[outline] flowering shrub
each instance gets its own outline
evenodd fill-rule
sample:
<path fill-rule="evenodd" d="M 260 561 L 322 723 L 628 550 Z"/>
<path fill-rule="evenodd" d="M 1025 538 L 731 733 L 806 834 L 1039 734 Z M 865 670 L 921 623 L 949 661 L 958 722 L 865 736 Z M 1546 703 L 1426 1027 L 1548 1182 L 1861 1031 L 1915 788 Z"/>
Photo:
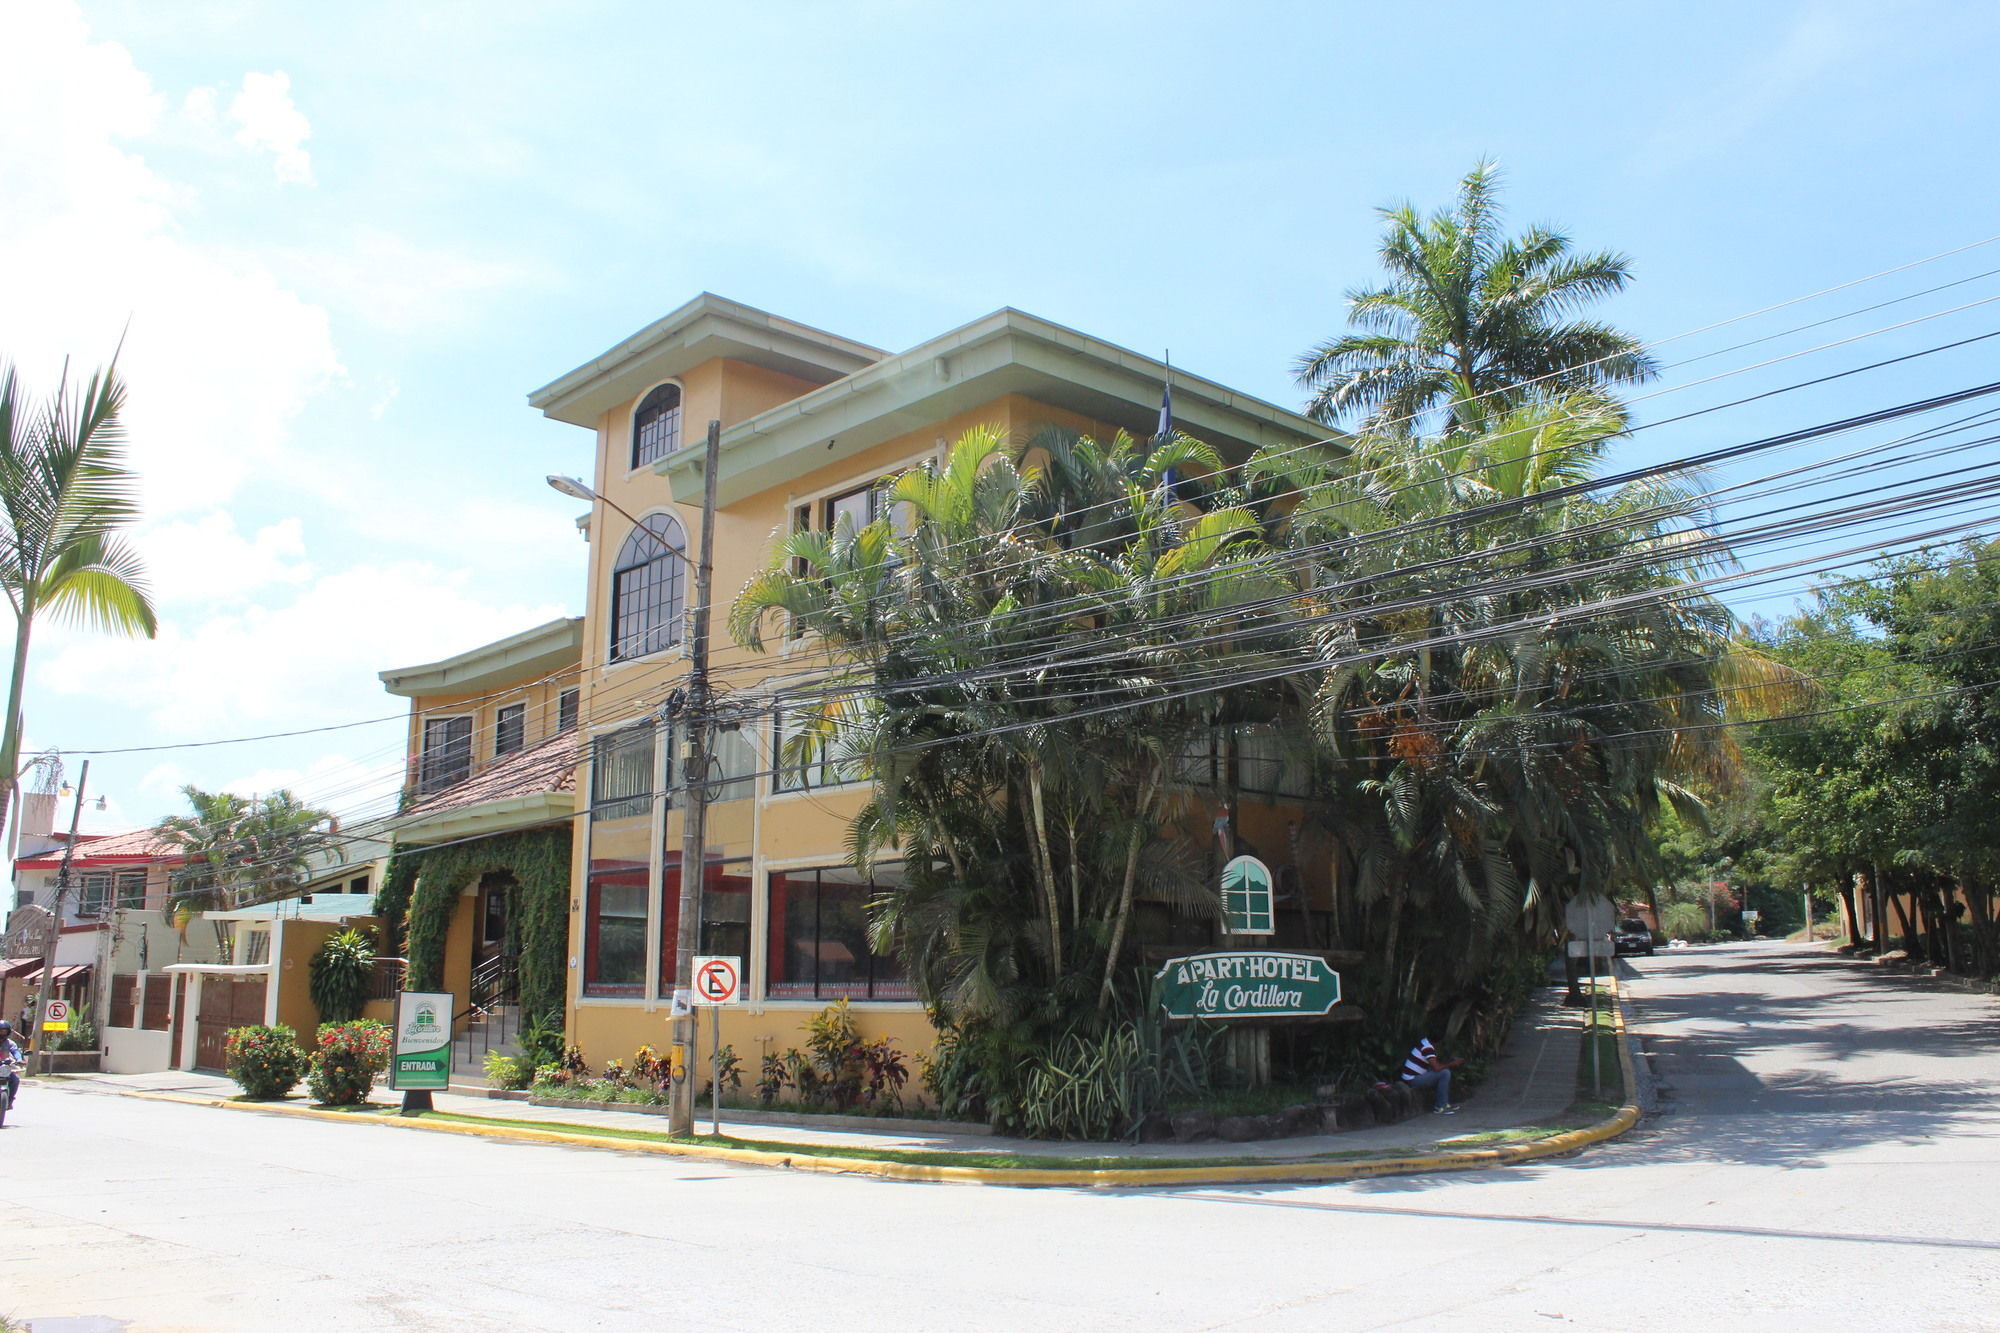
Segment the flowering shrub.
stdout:
<path fill-rule="evenodd" d="M 288 1026 L 280 1024 L 274 1026 L 254 1025 L 230 1029 L 226 1035 L 226 1071 L 249 1099 L 276 1099 L 287 1095 L 307 1070 L 309 1060 L 298 1044 L 295 1031 Z"/>
<path fill-rule="evenodd" d="M 376 1078 L 386 1069 L 391 1053 L 391 1033 L 388 1026 L 375 1020 L 359 1020 L 351 1022 L 321 1025 L 308 1079 L 314 1099 L 328 1105 L 355 1105 L 366 1101 Z"/>

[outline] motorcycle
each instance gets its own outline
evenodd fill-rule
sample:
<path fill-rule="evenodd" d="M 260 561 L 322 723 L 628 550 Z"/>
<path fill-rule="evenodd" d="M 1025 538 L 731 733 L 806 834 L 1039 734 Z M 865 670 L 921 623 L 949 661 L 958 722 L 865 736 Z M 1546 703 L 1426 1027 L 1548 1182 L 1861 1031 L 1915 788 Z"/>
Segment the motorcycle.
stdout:
<path fill-rule="evenodd" d="M 22 1062 L 4 1059 L 0 1059 L 0 1127 L 4 1127 L 7 1114 L 11 1108 L 13 1079 L 23 1068 Z"/>

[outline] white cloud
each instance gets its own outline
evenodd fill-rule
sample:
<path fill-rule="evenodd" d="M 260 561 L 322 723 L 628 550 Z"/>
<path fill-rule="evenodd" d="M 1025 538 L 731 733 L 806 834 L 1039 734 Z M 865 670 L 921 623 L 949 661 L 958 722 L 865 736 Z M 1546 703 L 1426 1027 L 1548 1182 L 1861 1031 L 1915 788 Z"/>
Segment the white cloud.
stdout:
<path fill-rule="evenodd" d="M 239 126 L 235 141 L 253 150 L 272 153 L 276 178 L 283 183 L 312 184 L 311 159 L 302 144 L 311 136 L 311 124 L 291 99 L 289 76 L 281 70 L 269 74 L 252 72 L 245 74 L 241 89 L 231 102 L 229 116 Z"/>
<path fill-rule="evenodd" d="M 74 4 L 63 0 L 23 0 L 0 7 L 0 126 L 36 128 L 0 134 L 0 279 L 8 298 L 0 307 L 0 352 L 19 360 L 31 385 L 48 386 L 66 354 L 86 369 L 107 359 L 127 327 L 120 367 L 128 386 L 127 429 L 146 507 L 156 517 L 221 505 L 284 444 L 292 421 L 311 398 L 342 375 L 325 311 L 298 298 L 257 258 L 192 243 L 183 230 L 197 196 L 160 175 L 134 150 L 162 143 L 164 102 L 121 46 L 92 40 Z"/>
<path fill-rule="evenodd" d="M 209 87 L 199 87 L 187 93 L 182 103 L 181 114 L 192 126 L 205 127 L 214 125 L 217 117 L 216 100 L 216 89 Z"/>
<path fill-rule="evenodd" d="M 206 738 L 395 714 L 400 702 L 382 693 L 378 671 L 444 657 L 564 615 L 558 606 L 490 606 L 467 591 L 470 573 L 445 571 L 423 562 L 343 569 L 316 579 L 285 604 L 249 604 L 188 621 L 166 614 L 158 638 L 151 641 L 91 637 L 57 624 L 48 628 L 34 673 L 34 688 L 44 696 L 111 697 L 141 714 L 161 739 Z M 382 724 L 380 742 L 386 752 L 401 752 L 404 735 L 395 725 Z"/>
<path fill-rule="evenodd" d="M 136 543 L 145 555 L 148 579 L 159 604 L 228 602 L 275 585 L 300 585 L 310 578 L 313 571 L 307 560 L 302 520 L 293 516 L 262 528 L 248 539 L 240 533 L 233 515 L 218 510 L 195 519 L 177 520 L 149 528 L 138 535 Z"/>

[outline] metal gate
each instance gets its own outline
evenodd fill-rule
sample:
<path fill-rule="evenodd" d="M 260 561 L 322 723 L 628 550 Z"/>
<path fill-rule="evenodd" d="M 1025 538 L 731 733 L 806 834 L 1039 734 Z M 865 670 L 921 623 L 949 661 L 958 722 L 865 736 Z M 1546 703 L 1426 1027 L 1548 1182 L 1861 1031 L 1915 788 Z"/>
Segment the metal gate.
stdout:
<path fill-rule="evenodd" d="M 223 1072 L 226 1061 L 226 1033 L 231 1028 L 264 1023 L 267 980 L 265 975 L 239 976 L 212 973 L 202 976 L 200 1010 L 197 1016 L 195 1063 L 198 1070 Z"/>

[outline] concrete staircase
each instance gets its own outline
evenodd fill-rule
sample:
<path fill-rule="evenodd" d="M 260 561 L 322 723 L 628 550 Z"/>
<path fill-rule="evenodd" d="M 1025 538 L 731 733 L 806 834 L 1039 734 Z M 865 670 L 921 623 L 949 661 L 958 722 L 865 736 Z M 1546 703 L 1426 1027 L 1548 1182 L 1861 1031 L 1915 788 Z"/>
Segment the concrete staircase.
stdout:
<path fill-rule="evenodd" d="M 484 1061 L 487 1054 L 517 1055 L 521 1022 L 518 1005 L 500 1005 L 488 1010 L 474 1009 L 453 1041 L 452 1082 L 484 1084 Z"/>

